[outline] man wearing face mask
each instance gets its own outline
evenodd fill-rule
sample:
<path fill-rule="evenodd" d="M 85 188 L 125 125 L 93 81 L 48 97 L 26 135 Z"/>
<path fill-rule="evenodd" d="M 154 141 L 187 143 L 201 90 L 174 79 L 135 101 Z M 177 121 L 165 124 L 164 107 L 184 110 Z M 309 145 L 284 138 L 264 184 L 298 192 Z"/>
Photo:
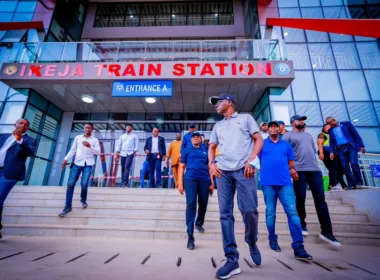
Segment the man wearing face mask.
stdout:
<path fill-rule="evenodd" d="M 293 131 L 287 132 L 282 139 L 289 142 L 292 146 L 294 153 L 294 166 L 298 176 L 298 180 L 294 180 L 293 185 L 296 198 L 296 203 L 297 211 L 301 220 L 302 232 L 303 235 L 308 235 L 305 219 L 306 217 L 305 203 L 307 190 L 306 185 L 308 185 L 312 193 L 317 214 L 322 230 L 319 236 L 321 239 L 337 247 L 341 247 L 341 243 L 334 237 L 329 212 L 324 193 L 324 187 L 321 170 L 318 168 L 316 157 L 316 149 L 314 144 L 312 135 L 308 133 L 304 132 L 305 126 L 304 122 L 308 117 L 296 115 L 291 118 L 291 124 L 293 128 Z"/>

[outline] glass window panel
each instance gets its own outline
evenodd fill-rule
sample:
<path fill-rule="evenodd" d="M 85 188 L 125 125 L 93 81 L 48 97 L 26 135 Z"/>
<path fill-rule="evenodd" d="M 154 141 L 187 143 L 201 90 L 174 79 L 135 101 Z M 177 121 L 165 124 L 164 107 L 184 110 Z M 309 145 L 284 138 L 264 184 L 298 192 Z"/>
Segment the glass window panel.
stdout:
<path fill-rule="evenodd" d="M 172 13 L 175 14 L 186 14 L 187 12 L 187 3 L 173 3 L 172 8 Z"/>
<path fill-rule="evenodd" d="M 330 38 L 332 42 L 348 42 L 353 41 L 353 37 L 350 35 L 338 34 L 334 33 L 330 33 Z"/>
<path fill-rule="evenodd" d="M 377 115 L 379 123 L 380 121 L 380 102 L 373 102 L 373 103 L 375 110 L 375 111 Z"/>
<path fill-rule="evenodd" d="M 218 14 L 216 13 L 214 14 L 204 14 L 203 17 L 203 25 L 218 25 Z"/>
<path fill-rule="evenodd" d="M 0 81 L 0 101 L 4 101 L 6 98 L 9 87 L 10 86 L 8 86 L 4 83 Z"/>
<path fill-rule="evenodd" d="M 30 96 L 29 102 L 38 108 L 44 111 L 47 109 L 47 104 L 48 104 L 47 100 L 33 91 L 32 90 L 31 98 Z"/>
<path fill-rule="evenodd" d="M 300 29 L 288 28 L 283 28 L 283 35 L 286 42 L 306 42 L 304 30 Z"/>
<path fill-rule="evenodd" d="M 376 38 L 371 37 L 355 36 L 354 35 L 355 41 L 376 41 Z"/>
<path fill-rule="evenodd" d="M 96 16 L 95 23 L 95 27 L 108 27 L 109 19 L 110 16 L 109 15 L 106 15 L 102 16 Z"/>
<path fill-rule="evenodd" d="M 170 26 L 171 15 L 170 14 L 168 15 L 156 15 L 156 26 Z"/>
<path fill-rule="evenodd" d="M 43 115 L 43 112 L 29 105 L 25 113 L 24 117 L 29 120 L 30 124 L 30 128 L 34 130 L 35 131 L 39 131 L 41 127 Z"/>
<path fill-rule="evenodd" d="M 334 43 L 333 42 L 332 47 L 334 53 L 337 66 L 338 69 L 360 69 L 361 67 L 354 43 Z"/>
<path fill-rule="evenodd" d="M 366 8 L 363 6 L 346 6 L 346 10 L 348 18 L 355 19 L 365 19 L 369 18 L 369 16 L 366 11 Z"/>
<path fill-rule="evenodd" d="M 361 43 L 356 43 L 363 68 L 380 68 L 380 54 L 379 45 L 375 42 L 369 42 L 363 43 L 365 42 Z"/>
<path fill-rule="evenodd" d="M 108 113 L 92 113 L 91 116 L 91 120 L 108 120 Z"/>
<path fill-rule="evenodd" d="M 316 8 L 301 8 L 301 13 L 303 18 L 323 18 L 322 8 L 320 7 Z"/>
<path fill-rule="evenodd" d="M 202 25 L 202 15 L 200 14 L 189 14 L 187 17 L 187 25 L 195 26 L 196 25 Z"/>
<path fill-rule="evenodd" d="M 348 101 L 365 100 L 370 100 L 370 99 L 366 83 L 364 78 L 363 73 L 360 69 L 356 71 L 339 71 L 339 75 L 341 80 L 343 90 L 345 98 Z"/>
<path fill-rule="evenodd" d="M 0 121 L 1 124 L 15 124 L 17 120 L 21 118 L 25 107 L 25 103 L 23 102 L 6 102 L 6 103 L 3 110 Z"/>
<path fill-rule="evenodd" d="M 232 1 L 225 1 L 223 2 L 219 2 L 219 7 L 218 11 L 224 13 L 232 13 L 233 11 L 233 5 Z"/>
<path fill-rule="evenodd" d="M 123 27 L 124 25 L 124 15 L 111 15 L 109 18 L 108 28 L 109 27 Z"/>
<path fill-rule="evenodd" d="M 370 17 L 373 19 L 380 19 L 380 6 L 371 6 L 369 7 Z"/>
<path fill-rule="evenodd" d="M 9 1 L 0 1 L 0 12 L 14 12 L 16 8 L 17 2 L 18 1 L 11 1 L 7 0 Z"/>
<path fill-rule="evenodd" d="M 378 124 L 377 117 L 372 104 L 371 102 L 347 102 L 347 104 L 349 115 L 351 120 L 355 126 L 378 126 Z"/>
<path fill-rule="evenodd" d="M 329 41 L 328 34 L 325 32 L 313 31 L 307 30 L 306 33 L 306 35 L 308 42 L 327 42 Z"/>
<path fill-rule="evenodd" d="M 364 71 L 368 86 L 373 100 L 380 101 L 380 70 L 373 70 L 369 71 Z"/>
<path fill-rule="evenodd" d="M 197 14 L 198 13 L 200 14 L 202 11 L 202 4 L 200 3 L 188 3 L 188 13 L 193 13 Z"/>
<path fill-rule="evenodd" d="M 169 3 L 158 3 L 157 6 L 157 14 L 168 14 L 170 15 L 172 11 L 171 10 L 171 6 L 173 6 Z"/>
<path fill-rule="evenodd" d="M 7 101 L 26 101 L 28 98 L 29 90 L 27 89 L 20 89 L 14 90 L 16 89 L 9 88 L 7 99 Z"/>
<path fill-rule="evenodd" d="M 140 26 L 154 26 L 155 24 L 155 15 L 153 14 L 151 15 L 145 15 L 141 16 L 140 22 Z"/>
<path fill-rule="evenodd" d="M 45 184 L 47 180 L 50 167 L 50 162 L 37 158 L 35 158 L 29 180 L 28 185 L 32 185 L 41 186 Z"/>
<path fill-rule="evenodd" d="M 75 113 L 74 116 L 74 120 L 84 120 L 86 121 L 90 119 L 90 113 Z"/>
<path fill-rule="evenodd" d="M 1 124 L 0 127 L 0 133 L 12 133 L 14 129 L 14 124 L 8 125 Z"/>
<path fill-rule="evenodd" d="M 36 156 L 51 160 L 53 156 L 54 153 L 55 141 L 49 139 L 43 136 L 41 136 L 38 146 L 36 154 Z"/>
<path fill-rule="evenodd" d="M 60 121 L 62 116 L 62 110 L 58 108 L 58 107 L 53 104 L 50 103 L 48 109 L 48 114 L 50 115 L 56 119 Z"/>
<path fill-rule="evenodd" d="M 233 25 L 234 23 L 234 18 L 233 14 L 219 14 L 219 25 Z"/>
<path fill-rule="evenodd" d="M 301 18 L 300 8 L 280 8 L 279 10 L 281 19 L 282 18 Z"/>
<path fill-rule="evenodd" d="M 342 5 L 342 0 L 321 0 L 321 4 L 324 6 L 337 6 Z"/>
<path fill-rule="evenodd" d="M 325 18 L 342 19 L 347 18 L 347 16 L 345 10 L 343 6 L 339 6 L 341 7 L 323 7 L 324 16 Z"/>
<path fill-rule="evenodd" d="M 307 120 L 304 122 L 306 122 L 308 126 L 313 125 L 323 125 L 322 118 L 318 102 L 295 102 L 295 104 L 296 114 L 301 115 L 307 116 Z"/>
<path fill-rule="evenodd" d="M 330 45 L 331 44 L 309 44 L 309 51 L 312 65 L 313 69 L 319 70 L 326 69 L 336 69 L 332 52 Z"/>
<path fill-rule="evenodd" d="M 172 15 L 171 24 L 173 26 L 185 26 L 186 24 L 186 15 L 184 14 L 174 14 Z"/>
<path fill-rule="evenodd" d="M 269 99 L 272 101 L 292 101 L 291 87 L 289 85 L 286 89 L 280 88 L 271 88 L 269 89 L 270 91 Z"/>
<path fill-rule="evenodd" d="M 299 5 L 298 0 L 277 0 L 278 6 L 279 7 L 298 7 Z"/>
<path fill-rule="evenodd" d="M 124 26 L 127 27 L 138 26 L 139 24 L 140 17 L 137 15 L 129 15 L 125 17 L 125 21 Z"/>
<path fill-rule="evenodd" d="M 272 102 L 270 103 L 272 119 L 284 121 L 285 125 L 290 125 L 290 119 L 294 114 L 294 110 L 293 103 L 291 102 Z"/>
<path fill-rule="evenodd" d="M 141 11 L 141 4 L 128 4 L 127 7 L 127 15 L 139 15 Z"/>
<path fill-rule="evenodd" d="M 11 22 L 13 15 L 13 13 L 0 13 L 0 22 Z M 6 32 L 4 31 L 3 31 L 4 33 Z M 1 3 L 0 6 L 1 8 Z"/>
<path fill-rule="evenodd" d="M 324 121 L 325 121 L 327 117 L 332 116 L 338 120 L 339 121 L 349 121 L 349 119 L 345 103 L 343 102 L 320 102 L 320 104 L 322 111 L 322 116 Z"/>
<path fill-rule="evenodd" d="M 293 61 L 294 67 L 294 69 L 309 69 L 311 68 L 307 46 L 306 44 L 286 44 L 286 51 L 288 59 Z"/>
<path fill-rule="evenodd" d="M 320 6 L 320 0 L 299 0 L 299 3 L 301 7 L 311 7 Z"/>
<path fill-rule="evenodd" d="M 321 101 L 338 101 L 343 100 L 343 97 L 341 87 L 339 82 L 338 75 L 336 71 L 315 71 L 315 81 L 317 85 L 318 94 Z"/>
<path fill-rule="evenodd" d="M 33 13 L 15 13 L 12 19 L 12 22 L 27 22 L 32 21 L 33 15 Z"/>
<path fill-rule="evenodd" d="M 37 1 L 27 1 L 23 2 L 18 2 L 17 9 L 16 7 L 16 12 L 34 12 L 36 5 Z M 0 4 L 1 6 L 1 2 Z"/>
<path fill-rule="evenodd" d="M 264 39 L 282 39 L 281 27 L 275 26 L 274 26 L 271 28 L 270 28 L 266 26 L 260 26 L 261 36 Z"/>
<path fill-rule="evenodd" d="M 367 152 L 372 153 L 379 153 L 380 151 L 380 129 L 378 128 L 359 128 L 358 126 L 357 130 L 359 134 L 363 140 Z"/>
<path fill-rule="evenodd" d="M 42 131 L 42 135 L 43 134 L 51 138 L 56 139 L 59 129 L 59 125 L 57 121 L 49 116 L 46 116 L 45 119 Z"/>
<path fill-rule="evenodd" d="M 292 87 L 294 100 L 305 101 L 313 100 L 317 100 L 317 95 L 314 82 L 314 79 L 311 71 L 295 71 L 295 78 L 292 83 Z"/>

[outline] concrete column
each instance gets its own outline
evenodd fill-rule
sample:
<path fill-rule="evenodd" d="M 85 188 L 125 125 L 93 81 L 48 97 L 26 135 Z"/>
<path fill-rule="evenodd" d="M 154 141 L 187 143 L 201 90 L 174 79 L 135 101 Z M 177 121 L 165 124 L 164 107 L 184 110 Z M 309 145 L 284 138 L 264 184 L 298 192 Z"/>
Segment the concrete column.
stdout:
<path fill-rule="evenodd" d="M 50 171 L 48 182 L 48 186 L 59 186 L 60 180 L 62 174 L 62 170 L 61 166 L 64 158 L 66 154 L 68 144 L 70 136 L 71 129 L 74 116 L 74 112 L 64 112 L 61 122 L 61 125 L 56 145 L 55 152 L 52 165 Z"/>

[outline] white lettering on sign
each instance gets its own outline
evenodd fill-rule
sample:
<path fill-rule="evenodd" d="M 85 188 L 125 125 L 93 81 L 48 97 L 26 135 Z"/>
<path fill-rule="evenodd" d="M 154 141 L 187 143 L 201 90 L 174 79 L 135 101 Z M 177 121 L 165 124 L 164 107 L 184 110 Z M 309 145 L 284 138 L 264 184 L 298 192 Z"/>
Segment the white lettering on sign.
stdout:
<path fill-rule="evenodd" d="M 156 92 L 167 91 L 167 88 L 165 84 L 163 89 L 161 89 L 161 85 L 126 85 L 125 91 L 128 92 Z"/>

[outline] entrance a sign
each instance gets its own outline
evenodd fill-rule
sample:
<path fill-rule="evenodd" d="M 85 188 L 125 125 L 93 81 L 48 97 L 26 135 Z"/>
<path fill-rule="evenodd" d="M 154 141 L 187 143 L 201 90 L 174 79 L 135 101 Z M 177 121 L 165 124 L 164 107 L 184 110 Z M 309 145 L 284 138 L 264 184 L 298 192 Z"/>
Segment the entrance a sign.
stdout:
<path fill-rule="evenodd" d="M 121 81 L 114 81 L 112 89 L 112 96 L 115 97 L 172 97 L 172 89 L 173 85 L 172 81 L 164 80 L 123 80 Z"/>

